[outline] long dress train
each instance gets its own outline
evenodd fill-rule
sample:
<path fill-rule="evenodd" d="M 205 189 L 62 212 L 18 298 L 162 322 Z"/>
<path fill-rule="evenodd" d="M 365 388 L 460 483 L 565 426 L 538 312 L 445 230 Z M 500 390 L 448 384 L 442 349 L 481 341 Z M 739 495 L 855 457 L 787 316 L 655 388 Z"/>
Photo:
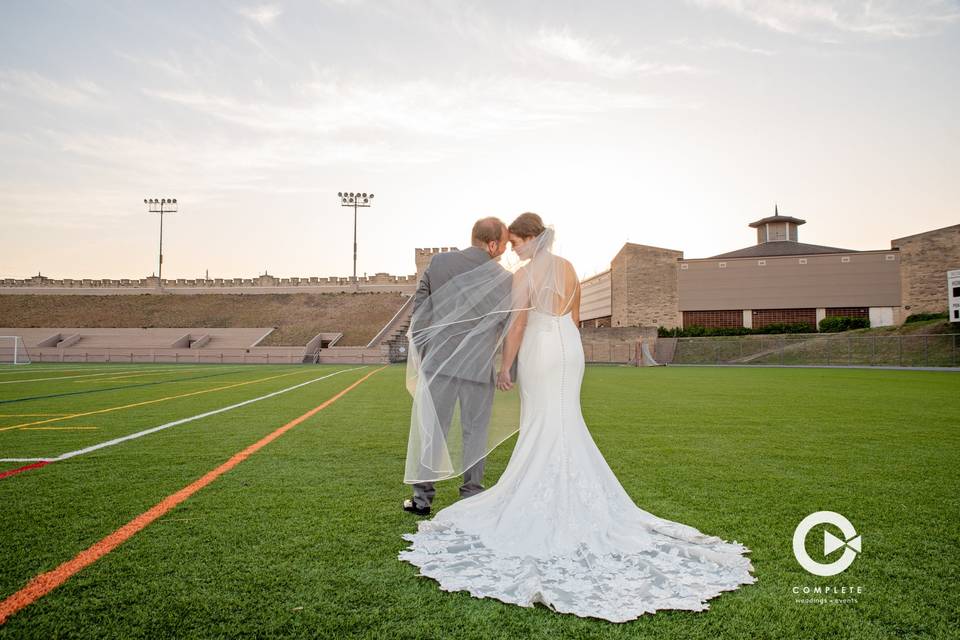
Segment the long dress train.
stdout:
<path fill-rule="evenodd" d="M 706 601 L 722 593 L 756 581 L 746 546 L 704 534 L 690 526 L 660 518 L 636 506 L 609 467 L 589 433 L 580 409 L 580 388 L 585 367 L 580 335 L 569 314 L 557 315 L 531 310 L 518 356 L 518 381 L 522 401 L 519 437 L 508 464 L 499 481 L 484 492 L 459 501 L 437 512 L 434 518 L 418 522 L 418 532 L 403 536 L 412 544 L 398 556 L 420 568 L 420 574 L 435 579 L 445 591 L 459 591 L 529 607 L 539 602 L 559 612 L 623 622 L 660 609 L 707 610 Z"/>

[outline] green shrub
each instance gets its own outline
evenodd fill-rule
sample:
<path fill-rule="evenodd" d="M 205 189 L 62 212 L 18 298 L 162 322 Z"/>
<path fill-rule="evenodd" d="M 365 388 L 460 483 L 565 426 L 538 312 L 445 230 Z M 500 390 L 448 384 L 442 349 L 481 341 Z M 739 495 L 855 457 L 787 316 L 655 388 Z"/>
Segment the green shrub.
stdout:
<path fill-rule="evenodd" d="M 941 312 L 939 313 L 918 313 L 909 315 L 905 321 L 905 324 L 908 323 L 923 321 L 937 319 L 949 319 L 949 316 L 947 312 Z"/>
<path fill-rule="evenodd" d="M 813 324 L 802 322 L 797 323 L 772 323 L 759 328 L 755 328 L 753 333 L 764 334 L 804 333 L 812 333 L 817 332 Z"/>
<path fill-rule="evenodd" d="M 843 316 L 824 317 L 819 323 L 819 330 L 822 332 L 841 332 L 853 329 L 868 328 L 870 323 L 868 318 Z"/>
<path fill-rule="evenodd" d="M 808 323 L 773 323 L 759 328 L 735 327 L 706 327 L 698 325 L 693 325 L 684 328 L 678 327 L 668 329 L 662 326 L 658 327 L 658 337 L 704 337 L 727 336 L 758 334 L 811 333 L 815 332 L 814 326 Z"/>

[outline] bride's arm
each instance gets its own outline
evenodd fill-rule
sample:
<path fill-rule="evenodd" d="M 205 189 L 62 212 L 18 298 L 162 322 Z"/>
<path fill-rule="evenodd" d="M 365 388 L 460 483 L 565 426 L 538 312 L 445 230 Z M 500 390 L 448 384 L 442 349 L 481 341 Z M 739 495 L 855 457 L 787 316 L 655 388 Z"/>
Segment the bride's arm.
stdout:
<path fill-rule="evenodd" d="M 511 377 L 510 372 L 517 355 L 527 321 L 528 310 L 522 310 L 515 313 L 517 314 L 510 327 L 505 338 L 502 357 L 501 368 L 497 380 L 497 387 L 501 390 L 506 391 L 513 387 L 513 381 Z"/>
<path fill-rule="evenodd" d="M 514 276 L 511 283 L 510 302 L 512 310 L 508 329 L 504 341 L 501 362 L 501 368 L 497 377 L 497 387 L 504 391 L 509 390 L 513 385 L 511 370 L 518 353 L 527 321 L 529 302 L 529 295 L 526 268 L 521 268 Z"/>

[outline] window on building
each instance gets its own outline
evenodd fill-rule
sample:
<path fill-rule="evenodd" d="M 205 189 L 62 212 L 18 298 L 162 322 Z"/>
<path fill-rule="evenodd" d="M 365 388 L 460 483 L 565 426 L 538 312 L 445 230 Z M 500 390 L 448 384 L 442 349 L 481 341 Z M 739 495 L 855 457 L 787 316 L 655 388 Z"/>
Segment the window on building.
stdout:
<path fill-rule="evenodd" d="M 835 317 L 839 316 L 850 317 L 869 318 L 869 308 L 859 307 L 834 307 L 834 308 L 825 308 L 825 317 Z"/>
<path fill-rule="evenodd" d="M 743 327 L 743 317 L 742 310 L 704 310 L 702 311 L 683 311 L 683 327 L 689 327 L 694 325 L 708 327 Z"/>

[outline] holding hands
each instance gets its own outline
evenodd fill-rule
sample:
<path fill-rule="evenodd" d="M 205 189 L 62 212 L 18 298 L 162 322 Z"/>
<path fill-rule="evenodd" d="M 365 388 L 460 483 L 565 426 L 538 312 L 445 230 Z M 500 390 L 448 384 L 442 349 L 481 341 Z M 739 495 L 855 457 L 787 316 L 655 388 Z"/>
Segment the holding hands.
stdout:
<path fill-rule="evenodd" d="M 497 388 L 502 391 L 509 391 L 513 386 L 513 382 L 510 373 L 509 368 L 500 371 L 497 377 L 496 384 Z"/>

